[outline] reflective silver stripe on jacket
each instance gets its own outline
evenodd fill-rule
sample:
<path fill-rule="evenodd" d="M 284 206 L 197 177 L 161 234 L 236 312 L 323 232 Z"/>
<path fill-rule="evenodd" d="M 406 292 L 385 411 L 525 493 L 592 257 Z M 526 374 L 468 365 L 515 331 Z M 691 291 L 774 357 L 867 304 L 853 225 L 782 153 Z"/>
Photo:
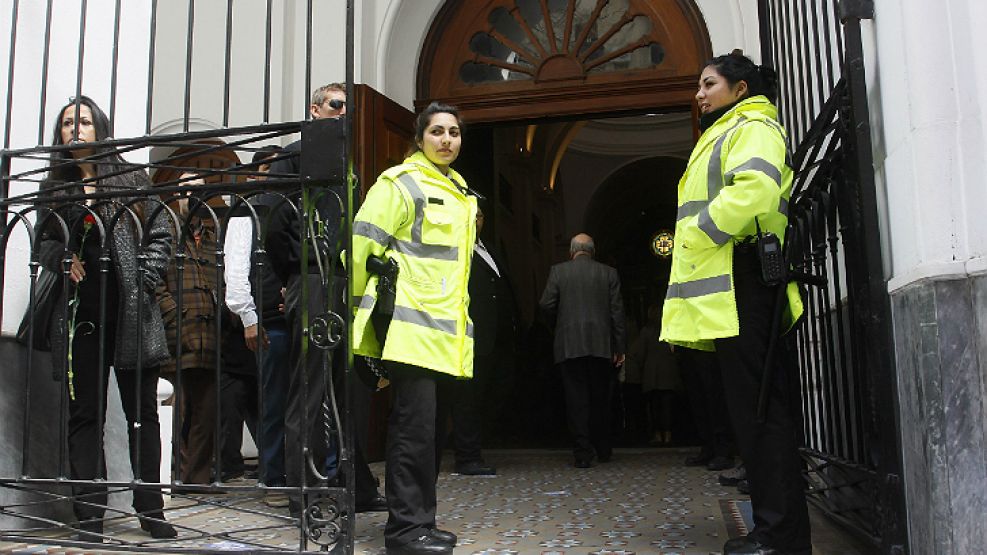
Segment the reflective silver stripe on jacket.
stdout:
<path fill-rule="evenodd" d="M 392 319 L 441 331 L 452 335 L 456 335 L 457 329 L 457 324 L 455 320 L 449 319 L 439 319 L 432 317 L 429 313 L 403 306 L 395 306 Z"/>
<path fill-rule="evenodd" d="M 741 116 L 733 126 L 720 136 L 716 142 L 707 167 L 707 201 L 710 201 L 716 197 L 724 186 L 723 181 L 722 163 L 721 158 L 723 144 L 731 132 L 748 120 L 745 116 Z"/>
<path fill-rule="evenodd" d="M 355 221 L 353 224 L 353 234 L 365 237 L 387 248 L 394 238 L 378 226 L 370 222 L 362 221 Z"/>
<path fill-rule="evenodd" d="M 729 292 L 731 289 L 731 278 L 729 274 L 722 275 L 680 283 L 670 283 L 668 287 L 666 298 L 678 298 L 682 299 L 698 297 L 723 292 Z"/>
<path fill-rule="evenodd" d="M 709 214 L 708 206 L 702 209 L 699 214 L 697 223 L 699 228 L 708 235 L 713 242 L 718 245 L 725 245 L 732 237 L 732 235 L 720 230 Z"/>
<path fill-rule="evenodd" d="M 775 182 L 778 187 L 782 185 L 781 181 L 782 179 L 781 172 L 775 167 L 767 161 L 759 157 L 754 157 L 731 170 L 724 175 L 727 187 L 732 185 L 736 174 L 747 171 L 758 171 L 765 174 Z"/>
<path fill-rule="evenodd" d="M 453 261 L 458 260 L 459 254 L 458 247 L 452 246 L 435 245 L 396 240 L 393 245 L 393 250 L 412 257 L 428 259 L 449 260 Z"/>
<path fill-rule="evenodd" d="M 364 295 L 359 297 L 358 306 L 359 309 L 372 309 L 375 304 L 375 297 L 371 295 Z"/>
<path fill-rule="evenodd" d="M 408 173 L 403 173 L 398 176 L 398 180 L 406 187 L 412 197 L 415 207 L 415 213 L 414 222 L 411 229 L 412 242 L 422 243 L 422 232 L 426 199 L 424 195 L 413 177 Z"/>
<path fill-rule="evenodd" d="M 693 201 L 687 201 L 678 207 L 676 221 L 679 221 L 685 218 L 697 215 L 703 208 L 709 204 L 709 201 L 705 200 L 695 200 Z"/>

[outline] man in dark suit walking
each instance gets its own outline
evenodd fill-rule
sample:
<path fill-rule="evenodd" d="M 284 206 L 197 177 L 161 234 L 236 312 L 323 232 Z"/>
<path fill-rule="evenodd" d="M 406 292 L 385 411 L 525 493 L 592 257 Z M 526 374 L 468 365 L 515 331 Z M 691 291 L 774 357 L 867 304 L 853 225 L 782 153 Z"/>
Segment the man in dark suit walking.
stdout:
<path fill-rule="evenodd" d="M 594 456 L 601 462 L 609 462 L 612 452 L 609 439 L 610 427 L 610 400 L 615 368 L 623 364 L 625 348 L 625 327 L 619 277 L 615 269 L 594 260 L 595 246 L 590 235 L 578 234 L 572 238 L 570 245 L 571 261 L 553 265 L 539 305 L 549 324 L 555 327 L 554 360 L 561 366 L 570 432 L 574 442 L 575 467 L 583 468 L 592 467 Z"/>

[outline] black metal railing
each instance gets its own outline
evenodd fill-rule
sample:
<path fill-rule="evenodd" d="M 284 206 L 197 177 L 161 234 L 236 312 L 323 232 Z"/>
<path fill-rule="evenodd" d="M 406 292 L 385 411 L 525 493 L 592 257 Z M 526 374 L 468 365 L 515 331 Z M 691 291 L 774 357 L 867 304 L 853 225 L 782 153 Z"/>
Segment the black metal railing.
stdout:
<path fill-rule="evenodd" d="M 763 60 L 776 68 L 780 76 L 779 116 L 790 132 L 795 172 L 786 249 L 794 269 L 825 281 L 825 285 L 804 286 L 805 315 L 793 335 L 793 354 L 800 370 L 803 453 L 809 473 L 810 499 L 832 517 L 861 532 L 888 553 L 904 552 L 906 540 L 894 371 L 891 353 L 890 314 L 881 249 L 859 21 L 872 17 L 872 4 L 862 0 L 801 0 L 797 1 L 763 0 L 759 3 Z"/>
<path fill-rule="evenodd" d="M 76 321 L 80 295 L 60 294 L 51 311 L 66 326 L 51 328 L 51 355 L 26 348 L 24 364 L 7 366 L 9 375 L 24 385 L 20 444 L 7 447 L 20 455 L 19 476 L 0 476 L 0 487 L 21 492 L 17 501 L 5 503 L 0 511 L 14 526 L 1 533 L 6 540 L 46 537 L 67 544 L 78 527 L 53 518 L 59 504 L 79 503 L 100 514 L 106 541 L 118 548 L 200 552 L 217 547 L 272 551 L 287 543 L 302 551 L 312 546 L 351 551 L 354 531 L 352 484 L 328 477 L 306 487 L 226 482 L 220 444 L 222 400 L 216 387 L 211 477 L 209 483 L 185 484 L 179 478 L 180 408 L 188 401 L 181 383 L 195 373 L 208 372 L 219 385 L 233 345 L 223 327 L 236 325 L 224 307 L 224 248 L 226 232 L 233 217 L 250 221 L 252 265 L 261 275 L 270 220 L 283 210 L 295 215 L 311 249 L 303 249 L 303 269 L 308 267 L 308 258 L 319 258 L 323 291 L 333 290 L 341 238 L 345 238 L 342 219 L 334 218 L 337 228 L 305 224 L 322 212 L 345 214 L 346 201 L 340 193 L 341 163 L 330 174 L 318 142 L 327 124 L 341 126 L 341 122 L 311 122 L 120 140 L 86 144 L 3 151 L 4 167 L 16 166 L 16 160 L 40 161 L 53 153 L 96 147 L 97 153 L 70 162 L 95 164 L 99 178 L 54 184 L 46 179 L 63 160 L 53 156 L 45 166 L 3 176 L 4 184 L 27 192 L 0 200 L 6 224 L 0 235 L 0 291 L 18 274 L 27 276 L 29 299 L 24 338 L 28 344 L 45 331 L 33 321 L 45 272 L 63 293 L 78 290 L 71 279 L 73 254 L 80 255 L 87 239 L 98 240 L 100 269 L 90 268 L 90 279 L 98 280 L 99 315 L 95 325 Z M 70 471 L 79 457 L 69 415 L 80 375 L 72 376 L 72 361 L 87 357 L 97 360 L 98 383 L 103 383 L 114 355 L 106 336 L 107 304 L 117 304 L 106 292 L 109 281 L 122 291 L 129 276 L 121 274 L 121 234 L 136 245 L 131 265 L 137 268 L 139 283 L 158 283 L 158 289 L 138 288 L 136 328 L 123 335 L 138 344 L 136 368 L 144 368 L 147 329 L 140 311 L 161 304 L 162 276 L 154 258 L 163 252 L 180 288 L 174 295 L 173 381 L 175 388 L 173 422 L 160 424 L 171 427 L 173 440 L 161 453 L 172 460 L 172 474 L 157 481 L 114 479 L 106 474 L 106 461 L 127 456 L 105 450 L 103 423 L 97 419 L 95 476 L 81 480 Z M 323 356 L 323 418 L 305 417 L 301 451 L 306 454 L 298 475 L 319 474 L 322 468 L 310 453 L 330 451 L 338 455 L 338 476 L 353 476 L 348 427 L 348 404 L 335 396 L 344 394 L 345 364 L 332 371 L 331 358 L 346 357 L 340 308 L 326 305 L 319 313 L 302 312 L 308 339 L 299 338 L 303 356 Z M 306 163 L 306 151 L 301 154 L 305 178 L 290 174 L 267 174 L 264 181 L 247 181 L 258 173 L 250 163 L 208 169 L 199 162 L 221 151 L 247 157 L 274 139 L 300 131 L 316 139 L 304 144 L 320 154 L 317 163 Z M 129 517 L 149 517 L 145 512 L 114 507 L 99 496 L 107 488 L 115 492 L 153 490 L 170 496 L 164 515 L 180 530 L 177 540 L 149 540 L 120 531 Z M 183 346 L 197 343 L 183 315 L 202 307 L 187 306 L 184 274 L 198 267 L 207 278 L 214 304 L 209 320 L 211 344 L 198 347 L 215 353 L 209 368 L 182 368 Z M 205 506 L 218 515 L 227 510 L 250 514 L 250 525 L 227 529 L 182 516 Z M 182 147 L 173 155 L 151 164 L 120 164 L 118 154 L 152 146 Z M 177 177 L 145 188 L 124 190 L 109 185 L 113 177 L 166 171 Z M 263 494 L 279 493 L 305 500 L 301 519 L 260 504 Z M 40 454 L 30 445 L 39 429 L 57 430 L 58 453 Z M 51 360 L 56 384 L 38 390 L 30 376 L 42 358 Z M 99 334 L 96 352 L 74 351 L 70 335 Z M 30 255 L 22 265 L 12 264 L 6 249 L 16 243 L 27 244 Z M 130 432 L 136 468 L 142 468 L 140 442 L 161 440 Z M 147 396 L 120 391 L 124 404 L 134 403 L 138 415 Z M 38 412 L 30 408 L 47 404 L 38 398 L 56 394 L 55 411 Z M 93 417 L 105 413 L 109 401 L 99 387 Z M 136 431 L 158 424 L 140 415 L 128 424 Z M 256 380 L 257 414 L 266 403 L 266 392 Z M 132 371 L 138 393 L 142 378 L 158 374 Z M 0 324 L 12 315 L 0 298 Z M 304 388 L 305 395 L 320 395 L 319 388 Z M 263 351 L 252 354 L 259 369 Z M 277 199 L 258 204 L 259 196 Z M 191 234 L 204 228 L 212 233 Z"/>
<path fill-rule="evenodd" d="M 108 288 L 133 278 L 160 286 L 167 266 L 181 285 L 197 265 L 207 279 L 216 315 L 207 317 L 211 347 L 197 347 L 216 352 L 208 369 L 216 383 L 215 422 L 221 421 L 219 389 L 230 349 L 229 332 L 239 322 L 224 310 L 225 236 L 232 220 L 250 221 L 252 265 L 261 274 L 272 218 L 287 211 L 300 225 L 303 274 L 317 258 L 322 291 L 340 285 L 339 252 L 347 247 L 354 196 L 350 179 L 352 120 L 344 117 L 328 132 L 325 122 L 277 121 L 276 44 L 304 31 L 304 89 L 292 105 L 308 107 L 312 87 L 314 0 L 295 3 L 308 17 L 278 26 L 275 0 L 249 6 L 227 0 L 224 6 L 194 0 L 94 3 L 83 0 L 67 9 L 52 0 L 34 5 L 14 0 L 8 3 L 11 26 L 0 172 L 0 328 L 22 320 L 18 292 L 23 292 L 28 315 L 35 313 L 44 282 L 64 292 L 76 291 L 72 258 L 87 241 L 98 240 L 95 268 L 89 268 L 99 322 L 107 318 Z M 352 364 L 344 334 L 349 312 L 328 304 L 310 309 L 302 286 L 300 356 L 322 359 L 325 388 L 301 386 L 306 395 L 324 395 L 320 415 L 302 414 L 302 476 L 317 476 L 303 487 L 252 481 L 229 483 L 220 453 L 218 423 L 211 449 L 211 476 L 207 483 L 190 484 L 179 481 L 182 386 L 193 374 L 179 362 L 192 330 L 178 317 L 171 354 L 174 361 L 172 419 L 159 425 L 172 431 L 173 443 L 164 442 L 161 456 L 171 460 L 172 475 L 149 481 L 129 478 L 128 467 L 141 468 L 152 421 L 146 417 L 145 372 L 133 372 L 134 396 L 119 396 L 136 413 L 119 437 L 99 417 L 92 445 L 96 470 L 92 478 L 77 479 L 69 446 L 73 386 L 68 374 L 70 356 L 92 358 L 98 383 L 108 378 L 113 356 L 104 326 L 77 327 L 78 296 L 60 293 L 51 311 L 64 326 L 55 332 L 51 354 L 29 348 L 20 349 L 20 360 L 5 361 L 5 375 L 22 396 L 21 414 L 3 414 L 20 433 L 6 447 L 18 467 L 0 472 L 0 540 L 73 544 L 80 529 L 68 508 L 74 504 L 100 513 L 104 537 L 82 536 L 116 549 L 197 553 L 215 550 L 352 552 L 354 523 L 353 425 L 349 416 Z M 85 93 L 99 89 L 99 102 L 108 108 L 109 133 L 81 145 L 78 120 L 67 145 L 46 146 L 46 127 L 58 118 L 50 105 L 54 94 L 73 96 L 77 116 Z M 193 74 L 213 67 L 202 61 L 214 53 L 196 43 L 205 28 L 223 33 L 221 128 L 191 132 L 197 120 L 221 121 L 217 102 L 202 102 Z M 121 507 L 115 496 L 149 491 L 167 495 L 164 515 L 179 531 L 178 539 L 153 539 L 134 531 L 134 524 L 152 525 L 156 514 Z M 247 84 L 259 102 L 242 102 L 244 75 L 238 73 L 235 22 L 263 29 L 263 55 L 250 63 L 264 72 Z M 300 173 L 271 173 L 259 182 L 257 164 L 242 161 L 301 132 Z M 137 368 L 147 366 L 145 310 L 159 308 L 160 291 L 137 287 L 135 327 L 118 336 L 136 344 Z M 318 8 L 345 10 L 346 33 L 336 51 L 345 53 L 347 91 L 352 98 L 354 0 L 341 0 Z M 119 402 L 98 386 L 93 414 L 120 420 Z M 301 500 L 301 512 L 270 508 L 261 502 L 265 495 L 282 493 Z M 116 240 L 132 245 L 134 275 L 116 275 L 121 254 Z M 96 177 L 55 180 L 60 168 L 84 164 L 94 168 Z M 98 337 L 91 351 L 72 353 L 69 332 Z M 324 450 L 336 455 L 336 478 L 329 478 L 313 454 Z M 183 77 L 163 79 L 163 61 L 182 55 Z M 51 328 L 27 318 L 22 340 L 29 344 Z M 129 48 L 128 61 L 147 60 L 146 72 L 130 78 L 121 51 Z M 135 25 L 147 31 L 147 44 L 125 45 L 126 31 Z M 66 28 L 65 13 L 78 9 L 72 38 L 52 31 Z M 181 134 L 151 134 L 173 115 Z M 257 381 L 256 410 L 260 413 L 269 393 Z M 181 109 L 162 117 L 161 103 L 174 98 Z M 178 315 L 189 312 L 183 292 L 174 296 Z M 24 42 L 44 33 L 40 54 Z M 231 515 L 249 515 L 246 525 L 231 526 Z M 133 463 L 125 452 L 128 440 L 138 445 Z M 116 177 L 144 186 L 122 190 Z M 38 113 L 36 135 L 33 121 L 16 115 Z M 338 152 L 340 160 L 327 165 L 327 152 Z M 264 355 L 260 349 L 249 356 L 259 365 Z M 234 120 L 257 123 L 231 128 Z M 185 13 L 176 31 L 174 14 Z M 73 158 L 83 148 L 90 154 Z"/>

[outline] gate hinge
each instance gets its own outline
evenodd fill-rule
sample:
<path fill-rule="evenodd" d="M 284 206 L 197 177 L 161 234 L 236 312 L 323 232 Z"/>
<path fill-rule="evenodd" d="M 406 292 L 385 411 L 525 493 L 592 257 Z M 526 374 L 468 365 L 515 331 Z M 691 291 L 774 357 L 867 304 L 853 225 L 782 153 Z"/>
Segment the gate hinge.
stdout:
<path fill-rule="evenodd" d="M 840 19 L 842 23 L 846 23 L 850 19 L 856 19 L 861 20 L 874 18 L 874 0 L 839 0 L 839 9 Z"/>

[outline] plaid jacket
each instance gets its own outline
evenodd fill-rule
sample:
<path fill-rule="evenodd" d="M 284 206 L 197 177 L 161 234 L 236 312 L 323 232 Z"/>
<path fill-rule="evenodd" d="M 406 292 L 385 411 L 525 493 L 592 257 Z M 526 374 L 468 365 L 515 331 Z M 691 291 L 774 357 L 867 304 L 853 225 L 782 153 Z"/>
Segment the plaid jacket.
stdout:
<path fill-rule="evenodd" d="M 158 286 L 156 293 L 164 324 L 169 348 L 172 354 L 172 361 L 161 366 L 162 374 L 175 374 L 180 361 L 182 370 L 211 371 L 215 370 L 218 345 L 216 330 L 216 320 L 218 312 L 218 281 L 224 278 L 216 267 L 217 237 L 212 223 L 193 219 L 187 233 L 183 273 L 180 282 L 175 258 L 168 268 L 166 282 Z M 180 294 L 182 302 L 181 316 L 178 312 L 178 298 Z M 181 321 L 181 342 L 178 336 L 178 322 Z M 181 344 L 181 356 L 179 362 L 177 346 Z M 176 256 L 179 250 L 176 246 Z"/>

